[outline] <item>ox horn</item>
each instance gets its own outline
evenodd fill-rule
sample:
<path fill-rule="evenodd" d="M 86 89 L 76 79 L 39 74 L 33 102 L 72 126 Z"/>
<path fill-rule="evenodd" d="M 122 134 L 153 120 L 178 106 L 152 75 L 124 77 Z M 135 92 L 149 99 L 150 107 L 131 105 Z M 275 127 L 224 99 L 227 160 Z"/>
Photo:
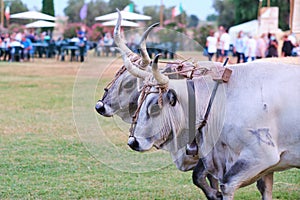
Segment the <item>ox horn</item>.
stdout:
<path fill-rule="evenodd" d="M 141 68 L 145 68 L 150 64 L 151 60 L 147 51 L 146 42 L 146 40 L 149 34 L 155 27 L 159 25 L 159 22 L 154 24 L 149 27 L 148 28 L 143 34 L 141 38 L 141 40 L 139 44 L 139 45 L 141 52 L 142 59 Z"/>
<path fill-rule="evenodd" d="M 144 70 L 142 70 L 139 68 L 135 66 L 134 65 L 127 56 L 125 52 L 121 49 L 119 48 L 115 48 L 117 49 L 121 52 L 122 58 L 125 66 L 128 71 L 134 76 L 139 78 L 144 79 L 149 76 L 151 75 L 151 73 Z"/>
<path fill-rule="evenodd" d="M 122 19 L 121 14 L 118 8 L 117 7 L 118 16 L 117 23 L 114 29 L 114 41 L 117 46 L 118 47 L 128 55 L 132 54 L 133 52 L 128 48 L 124 42 L 121 37 L 120 31 L 121 27 L 121 21 Z"/>
<path fill-rule="evenodd" d="M 157 54 L 154 59 L 152 66 L 152 72 L 154 77 L 158 83 L 160 85 L 164 85 L 168 84 L 169 80 L 170 79 L 166 76 L 160 73 L 160 71 L 158 69 L 158 60 L 160 55 L 161 57 L 161 54 Z"/>

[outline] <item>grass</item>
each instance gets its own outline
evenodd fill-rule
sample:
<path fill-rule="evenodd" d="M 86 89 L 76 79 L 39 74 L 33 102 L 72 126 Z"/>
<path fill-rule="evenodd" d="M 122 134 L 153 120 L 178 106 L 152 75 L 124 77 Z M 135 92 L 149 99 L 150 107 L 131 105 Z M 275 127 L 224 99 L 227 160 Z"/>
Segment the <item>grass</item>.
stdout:
<path fill-rule="evenodd" d="M 0 62 L 0 150 L 1 154 L 0 171 L 0 199 L 205 199 L 201 191 L 194 186 L 191 179 L 191 172 L 181 172 L 175 168 L 168 154 L 158 151 L 142 154 L 130 151 L 126 145 L 128 125 L 124 124 L 116 118 L 104 118 L 95 114 L 93 107 L 97 99 L 101 97 L 102 89 L 111 78 L 120 63 L 109 58 L 96 58 L 92 56 L 85 63 L 69 62 L 62 62 L 51 59 L 37 59 L 33 62 L 27 63 L 10 63 Z M 274 199 L 299 199 L 300 193 L 300 177 L 299 170 L 294 169 L 275 174 Z M 254 185 L 238 190 L 235 199 L 259 199 L 260 196 Z M 157 165 L 162 167 L 156 170 Z M 111 65 L 109 69 L 105 67 Z"/>

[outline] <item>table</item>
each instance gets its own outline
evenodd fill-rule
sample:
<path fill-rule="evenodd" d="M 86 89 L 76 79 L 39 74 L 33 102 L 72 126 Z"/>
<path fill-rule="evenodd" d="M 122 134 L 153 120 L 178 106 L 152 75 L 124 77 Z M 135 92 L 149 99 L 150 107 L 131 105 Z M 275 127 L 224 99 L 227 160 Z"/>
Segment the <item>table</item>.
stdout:
<path fill-rule="evenodd" d="M 76 46 L 72 45 L 71 46 L 69 45 L 65 46 L 62 46 L 61 49 L 61 61 L 64 61 L 65 59 L 65 53 L 69 54 L 68 53 L 69 49 L 71 52 L 70 61 L 73 61 L 73 59 L 76 55 L 77 58 L 78 54 L 77 56 L 76 53 L 76 51 L 80 51 L 80 47 L 75 45 Z M 78 59 L 79 58 L 75 59 L 78 60 Z"/>
<path fill-rule="evenodd" d="M 49 44 L 47 43 L 39 42 L 35 42 L 37 43 L 32 43 L 32 45 L 34 49 L 34 55 L 36 51 L 37 51 L 39 55 L 39 59 L 40 57 L 41 59 L 44 52 L 47 56 L 47 52 Z"/>

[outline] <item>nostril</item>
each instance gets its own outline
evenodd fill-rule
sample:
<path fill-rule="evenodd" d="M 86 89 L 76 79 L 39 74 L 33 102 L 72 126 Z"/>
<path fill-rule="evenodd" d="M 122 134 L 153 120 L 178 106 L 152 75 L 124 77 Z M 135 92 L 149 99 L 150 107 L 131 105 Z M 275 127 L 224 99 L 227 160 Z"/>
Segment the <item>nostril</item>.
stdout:
<path fill-rule="evenodd" d="M 100 114 L 101 114 L 105 112 L 105 108 L 103 102 L 99 100 L 96 104 L 95 107 L 96 111 Z"/>
<path fill-rule="evenodd" d="M 135 137 L 131 136 L 130 136 L 128 140 L 128 145 L 129 145 L 131 149 L 136 150 L 138 150 L 139 144 Z"/>

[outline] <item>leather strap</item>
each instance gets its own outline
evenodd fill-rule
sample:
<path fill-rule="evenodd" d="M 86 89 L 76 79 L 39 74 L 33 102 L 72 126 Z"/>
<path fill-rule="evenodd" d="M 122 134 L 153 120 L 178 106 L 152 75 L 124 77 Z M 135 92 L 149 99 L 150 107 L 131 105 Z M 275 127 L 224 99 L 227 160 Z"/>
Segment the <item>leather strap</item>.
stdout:
<path fill-rule="evenodd" d="M 189 143 L 190 143 L 194 140 L 195 136 L 195 132 L 196 116 L 196 112 L 195 95 L 195 91 L 194 84 L 193 80 L 191 80 L 187 79 L 186 84 L 187 82 L 188 100 L 188 115 L 189 123 L 188 121 L 189 127 Z"/>

